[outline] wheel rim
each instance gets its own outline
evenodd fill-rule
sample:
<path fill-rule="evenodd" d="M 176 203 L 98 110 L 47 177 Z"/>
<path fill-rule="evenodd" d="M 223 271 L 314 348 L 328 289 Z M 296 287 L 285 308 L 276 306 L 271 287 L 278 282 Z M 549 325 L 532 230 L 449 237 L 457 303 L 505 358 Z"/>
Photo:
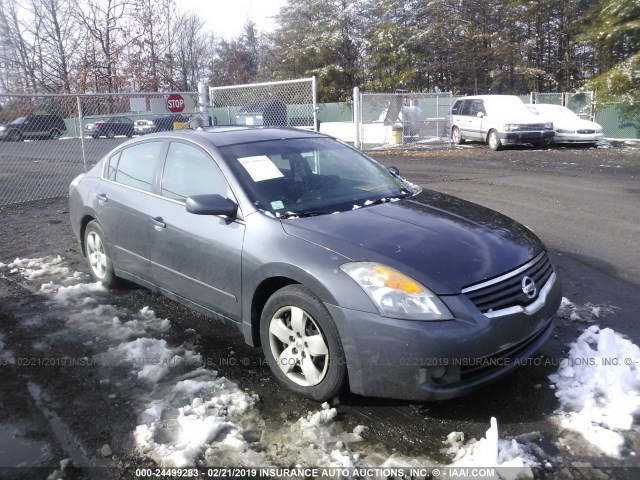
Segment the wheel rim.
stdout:
<path fill-rule="evenodd" d="M 489 144 L 492 149 L 493 149 L 497 148 L 498 144 L 498 140 L 497 135 L 495 132 L 491 132 L 489 138 Z"/>
<path fill-rule="evenodd" d="M 452 135 L 453 139 L 453 142 L 457 144 L 460 143 L 460 133 L 458 129 L 454 127 Z"/>
<path fill-rule="evenodd" d="M 12 131 L 9 136 L 10 141 L 19 141 L 21 137 L 20 133 L 16 132 L 17 131 Z"/>
<path fill-rule="evenodd" d="M 97 278 L 103 279 L 106 274 L 107 268 L 107 257 L 101 238 L 97 233 L 92 231 L 87 235 L 87 251 L 90 267 Z"/>
<path fill-rule="evenodd" d="M 57 130 L 52 130 L 52 132 L 50 134 L 50 138 L 53 139 L 58 139 L 61 135 L 59 131 Z"/>
<path fill-rule="evenodd" d="M 107 133 L 107 137 L 111 139 L 115 137 L 115 133 L 113 131 L 110 131 Z"/>
<path fill-rule="evenodd" d="M 286 375 L 288 379 L 299 385 L 309 387 L 319 384 L 326 376 L 329 364 L 329 350 L 321 329 L 312 317 L 301 308 L 293 306 L 287 306 L 278 310 L 272 318 L 269 325 L 269 340 L 272 355 L 281 371 Z"/>

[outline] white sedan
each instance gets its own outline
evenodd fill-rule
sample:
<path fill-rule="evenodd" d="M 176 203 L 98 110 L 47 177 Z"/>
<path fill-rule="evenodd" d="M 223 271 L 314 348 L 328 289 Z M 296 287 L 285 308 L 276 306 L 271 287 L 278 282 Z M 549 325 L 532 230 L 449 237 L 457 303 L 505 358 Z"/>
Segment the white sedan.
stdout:
<path fill-rule="evenodd" d="M 572 111 L 564 106 L 549 104 L 530 104 L 526 106 L 533 112 L 552 121 L 554 129 L 554 134 L 553 143 L 594 143 L 604 138 L 602 126 L 597 123 L 582 119 Z"/>

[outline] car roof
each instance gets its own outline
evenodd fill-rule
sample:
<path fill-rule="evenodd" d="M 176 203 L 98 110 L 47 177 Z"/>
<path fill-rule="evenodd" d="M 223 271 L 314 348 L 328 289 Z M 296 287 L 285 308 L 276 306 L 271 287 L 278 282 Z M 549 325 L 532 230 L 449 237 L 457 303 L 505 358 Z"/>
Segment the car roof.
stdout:
<path fill-rule="evenodd" d="M 472 100 L 477 99 L 486 100 L 490 100 L 498 98 L 505 98 L 503 99 L 509 98 L 511 99 L 516 98 L 520 100 L 519 96 L 513 95 L 499 95 L 495 94 L 497 95 L 482 95 L 466 96 L 458 98 L 457 100 L 465 100 L 469 99 Z"/>
<path fill-rule="evenodd" d="M 313 131 L 281 127 L 254 127 L 230 126 L 228 127 L 207 127 L 197 130 L 184 130 L 164 132 L 160 132 L 144 136 L 144 138 L 182 138 L 191 140 L 201 143 L 208 143 L 215 147 L 222 147 L 231 145 L 264 141 L 280 140 L 300 138 L 331 138 L 327 136 Z"/>

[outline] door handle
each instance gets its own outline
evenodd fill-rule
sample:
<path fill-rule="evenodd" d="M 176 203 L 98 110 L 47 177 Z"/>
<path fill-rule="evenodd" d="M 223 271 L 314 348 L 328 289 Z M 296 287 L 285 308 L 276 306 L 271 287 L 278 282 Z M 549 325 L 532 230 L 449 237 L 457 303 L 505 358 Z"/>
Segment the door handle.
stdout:
<path fill-rule="evenodd" d="M 163 220 L 162 217 L 157 217 L 153 218 L 152 216 L 151 221 L 153 223 L 154 227 L 157 231 L 161 231 L 162 229 L 166 228 L 166 224 Z"/>
<path fill-rule="evenodd" d="M 95 194 L 96 199 L 100 202 L 107 202 L 108 200 L 106 195 L 104 194 Z"/>

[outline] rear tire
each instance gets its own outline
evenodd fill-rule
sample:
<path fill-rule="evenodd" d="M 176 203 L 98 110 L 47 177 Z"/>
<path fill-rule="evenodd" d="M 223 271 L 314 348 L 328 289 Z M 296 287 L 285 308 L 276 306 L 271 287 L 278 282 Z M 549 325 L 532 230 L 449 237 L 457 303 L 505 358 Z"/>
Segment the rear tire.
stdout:
<path fill-rule="evenodd" d="M 488 135 L 487 142 L 491 150 L 498 151 L 502 149 L 503 147 L 500 139 L 496 130 L 491 130 Z"/>
<path fill-rule="evenodd" d="M 84 242 L 86 256 L 91 274 L 95 280 L 101 283 L 107 288 L 111 288 L 117 285 L 118 279 L 115 275 L 111 258 L 109 254 L 105 240 L 105 235 L 99 223 L 95 221 L 90 221 L 85 229 Z"/>
<path fill-rule="evenodd" d="M 115 132 L 113 130 L 109 130 L 106 135 L 107 138 L 109 139 L 113 139 L 115 136 Z"/>
<path fill-rule="evenodd" d="M 22 134 L 17 130 L 11 130 L 8 134 L 7 136 L 8 140 L 14 142 L 18 142 L 22 140 Z"/>
<path fill-rule="evenodd" d="M 289 285 L 275 292 L 268 300 L 261 315 L 260 332 L 262 346 L 267 362 L 277 380 L 287 388 L 303 396 L 319 401 L 329 400 L 340 393 L 346 382 L 346 367 L 345 356 L 335 324 L 324 304 L 308 289 L 301 285 Z"/>

